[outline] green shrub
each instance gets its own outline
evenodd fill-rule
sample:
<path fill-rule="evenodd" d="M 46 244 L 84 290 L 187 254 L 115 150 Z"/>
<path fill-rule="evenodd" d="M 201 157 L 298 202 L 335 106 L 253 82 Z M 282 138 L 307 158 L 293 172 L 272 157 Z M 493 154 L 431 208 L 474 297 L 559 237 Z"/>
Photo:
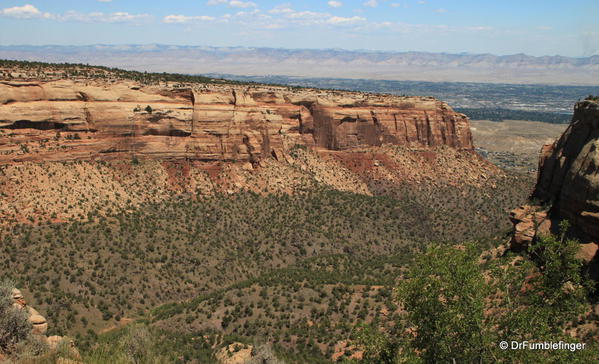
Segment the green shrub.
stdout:
<path fill-rule="evenodd" d="M 121 364 L 166 364 L 174 362 L 174 361 L 162 355 L 158 351 L 159 337 L 145 325 L 132 325 L 122 330 L 101 338 L 91 351 L 84 355 L 84 362 L 91 364 L 106 364 L 110 363 Z"/>
<path fill-rule="evenodd" d="M 511 253 L 485 267 L 478 262 L 478 255 L 472 246 L 462 249 L 434 246 L 416 260 L 398 288 L 398 300 L 407 313 L 396 324 L 394 332 L 383 332 L 375 327 L 359 328 L 355 336 L 357 343 L 365 349 L 365 357 L 368 363 L 566 363 L 588 363 L 599 357 L 599 347 L 596 342 L 586 342 L 586 349 L 580 351 L 558 350 L 503 350 L 498 346 L 501 341 L 555 342 L 580 343 L 579 339 L 568 334 L 567 330 L 589 306 L 590 282 L 582 273 L 581 262 L 575 257 L 579 247 L 576 241 L 566 239 L 564 232 L 560 237 L 550 236 L 543 237 L 530 248 L 529 255 L 515 258 Z M 564 223 L 563 232 L 568 227 Z"/>
<path fill-rule="evenodd" d="M 398 291 L 399 300 L 407 312 L 407 326 L 415 328 L 417 333 L 412 342 L 414 348 L 420 351 L 425 362 L 448 363 L 454 362 L 469 363 L 481 362 L 490 356 L 484 352 L 488 346 L 488 338 L 485 332 L 484 321 L 485 298 L 488 292 L 481 268 L 477 263 L 478 255 L 474 246 L 470 245 L 463 250 L 447 247 L 434 247 L 418 258 L 410 271 L 408 278 L 400 284 Z"/>

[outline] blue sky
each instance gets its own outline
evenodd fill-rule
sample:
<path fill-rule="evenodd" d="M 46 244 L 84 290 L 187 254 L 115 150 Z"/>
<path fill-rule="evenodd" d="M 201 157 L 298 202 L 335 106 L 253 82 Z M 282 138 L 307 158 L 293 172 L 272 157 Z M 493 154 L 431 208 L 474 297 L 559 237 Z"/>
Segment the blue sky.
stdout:
<path fill-rule="evenodd" d="M 25 0 L 0 0 L 0 45 L 43 44 L 78 45 L 101 44 L 148 44 L 152 43 L 188 45 L 274 47 L 291 48 L 334 48 L 400 51 L 459 52 L 477 53 L 585 56 L 599 53 L 599 0 L 593 0 L 292 0 L 288 1 L 264 0 L 176 0 L 160 1 L 126 0 Z"/>

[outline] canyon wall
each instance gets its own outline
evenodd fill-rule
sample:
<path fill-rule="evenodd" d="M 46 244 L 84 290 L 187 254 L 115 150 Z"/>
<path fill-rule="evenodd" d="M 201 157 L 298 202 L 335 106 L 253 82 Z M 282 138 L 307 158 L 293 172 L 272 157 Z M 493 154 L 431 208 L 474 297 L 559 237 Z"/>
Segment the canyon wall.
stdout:
<path fill-rule="evenodd" d="M 561 137 L 554 144 L 543 147 L 541 156 L 538 180 L 533 196 L 539 199 L 553 204 L 553 213 L 561 218 L 568 219 L 585 236 L 592 240 L 599 242 L 599 149 L 599 105 L 597 101 L 586 100 L 577 104 L 571 124 Z"/>
<path fill-rule="evenodd" d="M 0 163 L 19 161 L 41 161 L 131 157 L 156 158 L 182 158 L 205 161 L 234 160 L 256 162 L 266 157 L 278 157 L 297 144 L 329 150 L 349 150 L 353 148 L 390 144 L 420 147 L 445 145 L 461 150 L 473 149 L 468 119 L 436 99 L 424 97 L 405 97 L 347 92 L 263 86 L 243 86 L 210 84 L 142 86 L 132 81 L 70 80 L 36 81 L 0 81 Z"/>
<path fill-rule="evenodd" d="M 594 277 L 599 279 L 599 244 L 599 152 L 599 101 L 589 99 L 576 104 L 571 124 L 560 138 L 552 144 L 543 146 L 540 157 L 538 179 L 532 197 L 535 204 L 521 207 L 513 211 L 510 217 L 515 226 L 511 246 L 513 250 L 523 250 L 539 235 L 551 233 L 559 233 L 559 221 L 566 219 L 571 223 L 570 233 L 581 241 L 579 257 L 590 266 Z"/>

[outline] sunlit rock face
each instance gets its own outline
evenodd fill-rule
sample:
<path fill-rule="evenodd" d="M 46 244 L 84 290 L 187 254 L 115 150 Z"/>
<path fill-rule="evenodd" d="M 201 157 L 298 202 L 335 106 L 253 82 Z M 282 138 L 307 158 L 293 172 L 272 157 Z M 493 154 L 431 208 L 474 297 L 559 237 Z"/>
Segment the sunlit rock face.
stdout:
<path fill-rule="evenodd" d="M 349 150 L 353 148 L 389 144 L 419 147 L 446 145 L 460 150 L 473 148 L 469 122 L 464 115 L 454 112 L 448 105 L 433 98 L 409 97 L 307 89 L 288 89 L 283 87 L 214 85 L 142 86 L 132 81 L 86 81 L 56 80 L 45 82 L 19 81 L 0 81 L 0 163 L 29 160 L 65 160 L 99 158 L 119 158 L 132 155 L 148 158 L 180 158 L 211 161 L 235 160 L 255 162 L 268 157 L 284 155 L 288 149 L 298 144 L 330 150 Z"/>

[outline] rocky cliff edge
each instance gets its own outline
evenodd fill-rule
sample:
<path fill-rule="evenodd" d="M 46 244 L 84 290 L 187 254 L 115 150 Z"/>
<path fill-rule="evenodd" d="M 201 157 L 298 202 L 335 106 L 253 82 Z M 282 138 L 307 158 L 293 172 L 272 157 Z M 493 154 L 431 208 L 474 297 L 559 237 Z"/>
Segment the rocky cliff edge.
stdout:
<path fill-rule="evenodd" d="M 426 97 L 406 97 L 308 89 L 290 89 L 283 87 L 204 84 L 145 86 L 132 81 L 72 80 L 35 81 L 29 80 L 0 80 L 0 164 L 18 161 L 56 161 L 86 159 L 119 159 L 133 155 L 145 158 L 183 158 L 202 161 L 231 160 L 257 162 L 266 157 L 277 156 L 297 144 L 331 150 L 349 150 L 353 148 L 390 144 L 423 147 L 445 145 L 458 149 L 472 150 L 473 146 L 468 118 L 455 112 L 445 103 Z"/>
<path fill-rule="evenodd" d="M 543 146 L 540 157 L 538 180 L 532 196 L 533 205 L 522 207 L 512 212 L 511 218 L 515 226 L 512 248 L 516 250 L 523 249 L 540 233 L 556 232 L 558 221 L 566 219 L 572 224 L 572 233 L 581 240 L 580 256 L 588 264 L 597 265 L 599 234 L 599 99 L 587 99 L 576 104 L 571 124 L 560 138 L 552 144 Z"/>

